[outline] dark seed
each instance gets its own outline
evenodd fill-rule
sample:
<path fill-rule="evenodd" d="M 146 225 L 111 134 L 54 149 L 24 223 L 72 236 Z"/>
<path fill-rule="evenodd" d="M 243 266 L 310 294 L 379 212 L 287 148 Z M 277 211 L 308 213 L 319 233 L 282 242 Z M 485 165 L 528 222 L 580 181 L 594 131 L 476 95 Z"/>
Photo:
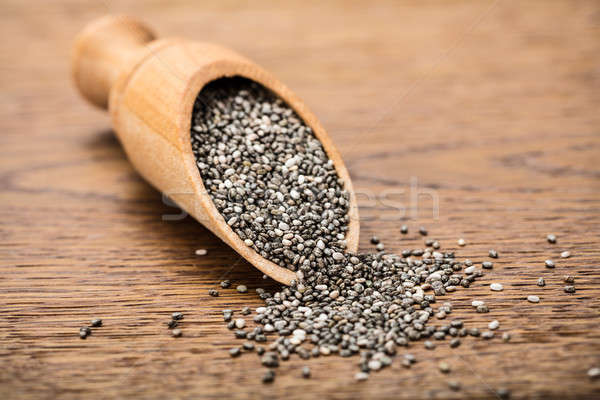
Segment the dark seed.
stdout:
<path fill-rule="evenodd" d="M 372 244 L 376 244 L 375 245 L 380 243 L 380 241 L 378 237 L 374 236 L 370 240 Z"/>
<path fill-rule="evenodd" d="M 576 291 L 575 287 L 569 285 L 564 287 L 564 291 L 567 293 L 575 293 Z"/>
<path fill-rule="evenodd" d="M 311 374 L 311 371 L 309 367 L 308 366 L 304 366 L 302 369 L 302 377 L 306 379 L 310 378 Z"/>
<path fill-rule="evenodd" d="M 489 251 L 489 257 L 494 258 L 498 258 L 498 256 L 499 256 L 497 251 L 493 249 L 492 249 L 490 250 Z"/>
<path fill-rule="evenodd" d="M 272 370 L 267 370 L 263 376 L 262 378 L 262 382 L 265 383 L 271 383 L 274 381 L 275 377 L 275 372 Z"/>
<path fill-rule="evenodd" d="M 427 236 L 428 235 L 428 231 L 423 227 L 421 226 L 419 229 L 419 233 L 423 236 Z"/>
<path fill-rule="evenodd" d="M 551 234 L 547 235 L 547 241 L 552 244 L 556 243 L 557 239 L 555 235 L 554 234 Z"/>
<path fill-rule="evenodd" d="M 236 348 L 231 348 L 229 351 L 230 356 L 233 357 L 238 357 L 241 353 L 241 349 L 238 347 L 234 347 Z"/>
<path fill-rule="evenodd" d="M 548 268 L 555 268 L 555 263 L 551 260 L 549 259 L 545 261 L 545 266 Z"/>
<path fill-rule="evenodd" d="M 218 291 L 214 289 L 210 289 L 208 292 L 209 295 L 213 297 L 217 297 L 219 296 L 219 292 Z"/>
<path fill-rule="evenodd" d="M 179 312 L 175 312 L 173 313 L 172 314 L 172 319 L 175 320 L 179 320 L 183 319 L 184 316 L 183 313 Z"/>
<path fill-rule="evenodd" d="M 511 392 L 506 388 L 499 388 L 496 393 L 499 398 L 503 400 L 508 399 L 510 398 L 511 394 Z"/>
<path fill-rule="evenodd" d="M 545 279 L 543 277 L 539 277 L 541 278 L 538 278 L 537 282 L 537 286 L 544 287 L 545 285 Z"/>
<path fill-rule="evenodd" d="M 402 225 L 400 231 L 403 234 L 407 234 L 408 232 L 408 226 L 406 225 Z"/>
<path fill-rule="evenodd" d="M 231 284 L 229 280 L 225 280 L 220 283 L 221 288 L 225 289 L 230 287 Z"/>
<path fill-rule="evenodd" d="M 486 261 L 482 263 L 482 268 L 487 269 L 492 269 L 493 267 L 493 263 L 489 261 Z"/>
<path fill-rule="evenodd" d="M 176 327 L 178 324 L 179 323 L 175 320 L 170 320 L 167 324 L 168 329 L 172 329 Z"/>
<path fill-rule="evenodd" d="M 91 321 L 91 326 L 94 327 L 101 327 L 103 322 L 102 319 L 96 318 Z"/>
<path fill-rule="evenodd" d="M 438 366 L 441 373 L 447 373 L 451 372 L 451 368 L 449 364 L 447 362 L 441 361 Z"/>

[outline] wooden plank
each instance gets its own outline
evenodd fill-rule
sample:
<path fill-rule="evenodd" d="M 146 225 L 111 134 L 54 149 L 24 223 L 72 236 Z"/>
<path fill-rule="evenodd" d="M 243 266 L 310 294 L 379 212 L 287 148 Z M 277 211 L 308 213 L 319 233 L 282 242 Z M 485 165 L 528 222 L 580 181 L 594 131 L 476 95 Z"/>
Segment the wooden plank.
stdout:
<path fill-rule="evenodd" d="M 0 398 L 258 398 L 490 398 L 498 387 L 509 387 L 514 398 L 592 398 L 600 392 L 600 382 L 587 379 L 586 370 L 600 364 L 600 167 L 600 113 L 600 5 L 595 1 L 512 2 L 488 1 L 376 3 L 342 2 L 246 3 L 188 1 L 140 6 L 135 2 L 84 3 L 58 0 L 42 7 L 11 0 L 3 2 L 1 54 L 0 217 Z M 342 152 L 358 192 L 361 215 L 361 249 L 369 251 L 368 237 L 377 233 L 391 252 L 423 244 L 415 231 L 421 225 L 460 257 L 482 262 L 491 246 L 501 252 L 495 268 L 469 290 L 460 290 L 447 297 L 455 307 L 452 317 L 463 318 L 467 326 L 483 328 L 494 318 L 514 337 L 511 343 L 467 339 L 455 350 L 442 343 L 434 353 L 415 343 L 409 350 L 420 361 L 408 371 L 398 363 L 359 384 L 353 381 L 357 360 L 332 357 L 303 361 L 294 357 L 279 368 L 276 383 L 266 386 L 259 383 L 263 371 L 254 354 L 231 360 L 225 350 L 238 343 L 222 323 L 221 309 L 260 306 L 255 287 L 277 288 L 194 220 L 163 221 L 162 215 L 178 212 L 162 202 L 162 196 L 137 176 L 110 130 L 107 116 L 89 107 L 78 96 L 69 79 L 69 53 L 72 38 L 87 21 L 108 12 L 133 14 L 149 21 L 161 35 L 171 34 L 228 45 L 265 67 L 296 91 L 319 117 Z M 183 338 L 172 339 L 164 325 L 172 311 L 184 311 Z M 207 292 L 225 278 L 252 289 L 243 295 L 230 288 L 214 299 Z M 78 339 L 78 328 L 97 316 L 105 321 L 86 341 Z M 475 298 L 487 300 L 492 312 L 476 315 L 469 304 Z M 562 276 L 575 275 L 577 294 L 563 293 Z M 435 366 L 443 358 L 454 367 L 446 377 Z M 300 379 L 300 367 L 310 365 L 313 379 Z M 558 266 L 553 272 L 542 267 L 545 259 L 554 258 Z M 491 281 L 505 284 L 501 294 L 488 291 Z M 464 389 L 452 393 L 446 381 L 460 381 Z M 523 300 L 530 293 L 542 297 L 536 306 Z M 407 221 L 412 233 L 402 237 L 398 226 Z M 549 232 L 559 236 L 556 246 L 544 241 Z M 195 248 L 208 248 L 209 256 L 195 257 Z M 546 277 L 546 288 L 534 285 L 540 275 Z M 559 259 L 561 250 L 572 251 L 571 259 Z M 465 248 L 455 246 L 459 236 L 468 240 Z M 418 202 L 411 201 L 411 193 L 419 193 Z"/>

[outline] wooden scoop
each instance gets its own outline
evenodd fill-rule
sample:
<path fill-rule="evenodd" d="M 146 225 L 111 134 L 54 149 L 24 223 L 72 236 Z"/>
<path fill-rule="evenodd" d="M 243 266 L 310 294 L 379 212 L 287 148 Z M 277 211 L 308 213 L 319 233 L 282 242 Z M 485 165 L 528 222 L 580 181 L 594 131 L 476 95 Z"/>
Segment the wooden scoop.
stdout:
<path fill-rule="evenodd" d="M 219 78 L 238 76 L 247 78 L 259 83 L 279 96 L 310 126 L 331 160 L 350 195 L 349 214 L 349 228 L 346 237 L 349 252 L 357 252 L 359 233 L 358 209 L 350 177 L 339 153 L 318 120 L 292 91 L 259 66 L 231 50 L 209 43 L 194 42 L 179 38 L 157 39 L 150 29 L 135 19 L 124 16 L 107 16 L 91 22 L 77 37 L 72 57 L 72 72 L 76 85 L 83 96 L 96 106 L 109 110 L 114 128 L 129 159 L 140 174 L 155 187 L 160 190 L 262 272 L 282 283 L 288 284 L 296 277 L 293 272 L 266 259 L 244 243 L 225 221 L 213 203 L 204 186 L 191 147 L 190 132 L 194 101 L 204 85 Z"/>

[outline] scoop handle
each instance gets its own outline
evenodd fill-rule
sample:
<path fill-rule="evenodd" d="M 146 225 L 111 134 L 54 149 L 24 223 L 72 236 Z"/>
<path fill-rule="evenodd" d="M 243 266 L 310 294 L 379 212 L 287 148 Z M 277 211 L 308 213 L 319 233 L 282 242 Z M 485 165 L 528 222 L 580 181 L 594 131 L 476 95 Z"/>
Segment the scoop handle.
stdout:
<path fill-rule="evenodd" d="M 108 101 L 111 88 L 121 74 L 131 70 L 148 43 L 156 38 L 153 32 L 141 22 L 128 16 L 121 16 L 109 15 L 96 20 L 87 25 L 77 37 L 74 44 L 71 61 L 72 75 L 78 89 L 87 100 L 98 107 L 108 110 Z"/>

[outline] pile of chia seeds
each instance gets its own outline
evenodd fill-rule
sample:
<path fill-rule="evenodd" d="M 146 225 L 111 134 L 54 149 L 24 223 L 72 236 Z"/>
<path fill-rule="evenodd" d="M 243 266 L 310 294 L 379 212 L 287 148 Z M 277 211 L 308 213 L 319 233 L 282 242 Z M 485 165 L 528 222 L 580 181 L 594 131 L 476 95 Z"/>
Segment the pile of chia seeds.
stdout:
<path fill-rule="evenodd" d="M 212 82 L 203 89 L 195 102 L 191 136 L 192 146 L 205 187 L 225 220 L 246 244 L 268 259 L 295 272 L 298 279 L 272 295 L 261 288 L 256 291 L 265 304 L 257 308 L 253 320 L 256 326 L 251 330 L 243 318 L 233 318 L 234 310 L 223 310 L 224 320 L 238 339 L 245 339 L 244 343 L 229 350 L 232 357 L 251 352 L 257 352 L 262 364 L 269 369 L 262 380 L 267 384 L 275 379 L 274 368 L 293 354 L 305 359 L 336 354 L 342 357 L 361 355 L 356 380 L 368 379 L 370 373 L 389 366 L 398 351 L 423 338 L 425 349 L 435 349 L 436 343 L 450 337 L 450 347 L 460 347 L 462 337 L 469 335 L 488 340 L 493 339 L 500 324 L 494 320 L 482 332 L 476 327 L 467 328 L 460 319 L 443 322 L 452 311 L 451 303 L 438 304 L 438 298 L 461 288 L 467 288 L 484 272 L 468 260 L 458 261 L 453 253 L 440 250 L 441 245 L 435 240 L 425 240 L 424 248 L 405 250 L 399 255 L 385 253 L 383 244 L 376 238 L 371 239 L 378 251 L 370 254 L 352 254 L 346 251 L 345 234 L 347 230 L 348 195 L 331 162 L 313 133 L 283 101 L 260 85 L 242 78 L 226 78 Z M 416 362 L 415 357 L 405 351 L 401 363 L 406 369 Z M 472 303 L 477 312 L 486 313 L 490 309 L 479 299 Z M 304 367 L 301 376 L 310 378 L 310 368 Z M 486 260 L 481 268 L 492 269 L 493 263 Z M 502 290 L 502 284 L 491 284 L 491 290 Z M 449 366 L 439 364 L 443 373 L 451 372 Z M 499 258 L 496 250 L 490 250 L 489 258 Z M 501 339 L 509 342 L 511 335 L 505 331 Z M 460 384 L 453 381 L 452 390 L 460 390 Z M 220 288 L 229 288 L 231 282 L 223 281 Z M 420 228 L 420 235 L 427 236 L 427 229 Z M 400 232 L 406 234 L 409 228 L 403 225 Z M 241 315 L 248 315 L 251 311 L 245 307 Z M 467 245 L 464 239 L 459 239 L 459 246 Z M 266 345 L 268 336 L 277 338 Z M 219 296 L 214 288 L 210 295 Z"/>

